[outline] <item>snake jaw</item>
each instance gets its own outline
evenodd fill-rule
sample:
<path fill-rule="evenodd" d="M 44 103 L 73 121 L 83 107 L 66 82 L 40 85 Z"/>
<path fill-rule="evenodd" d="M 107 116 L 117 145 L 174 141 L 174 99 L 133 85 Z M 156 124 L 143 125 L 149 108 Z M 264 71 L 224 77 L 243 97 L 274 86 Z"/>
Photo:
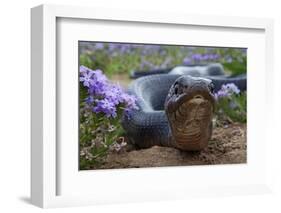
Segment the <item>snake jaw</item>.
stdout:
<path fill-rule="evenodd" d="M 170 126 L 172 136 L 174 145 L 176 147 L 183 150 L 200 150 L 206 147 L 211 136 L 212 119 L 214 110 L 214 97 L 212 93 L 211 86 L 211 82 L 207 80 L 200 78 L 194 78 L 187 76 L 181 76 L 175 83 L 171 88 L 169 93 L 166 99 L 165 106 L 166 115 L 167 115 Z M 177 87 L 177 90 L 174 88 Z"/>

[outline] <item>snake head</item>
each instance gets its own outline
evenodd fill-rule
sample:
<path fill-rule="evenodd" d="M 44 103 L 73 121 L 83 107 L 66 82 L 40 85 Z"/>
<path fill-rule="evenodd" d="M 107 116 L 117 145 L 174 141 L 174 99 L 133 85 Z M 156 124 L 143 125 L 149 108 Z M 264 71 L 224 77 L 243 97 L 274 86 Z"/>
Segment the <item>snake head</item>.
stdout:
<path fill-rule="evenodd" d="M 177 110 L 180 105 L 192 99 L 205 99 L 209 101 L 213 106 L 215 101 L 214 96 L 214 85 L 211 80 L 205 78 L 197 77 L 193 77 L 186 75 L 185 75 L 178 78 L 171 87 L 165 101 L 165 110 L 167 110 L 170 112 Z"/>
<path fill-rule="evenodd" d="M 171 87 L 166 98 L 164 108 L 169 122 L 172 135 L 175 144 L 179 149 L 188 150 L 200 150 L 207 146 L 209 138 L 211 137 L 212 116 L 213 116 L 215 100 L 214 95 L 214 86 L 211 80 L 198 77 L 192 77 L 187 75 L 183 75 L 176 80 Z"/>

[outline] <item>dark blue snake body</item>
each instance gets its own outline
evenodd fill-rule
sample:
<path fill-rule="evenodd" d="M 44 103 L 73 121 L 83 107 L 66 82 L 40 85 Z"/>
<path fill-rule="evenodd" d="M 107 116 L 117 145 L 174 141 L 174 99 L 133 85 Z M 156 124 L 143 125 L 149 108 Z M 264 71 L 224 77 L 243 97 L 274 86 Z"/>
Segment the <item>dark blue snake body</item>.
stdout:
<path fill-rule="evenodd" d="M 234 83 L 241 91 L 245 91 L 247 83 L 246 75 L 242 75 L 235 77 L 226 76 L 220 64 L 219 65 L 206 66 L 198 68 L 194 67 L 191 69 L 175 69 L 167 74 L 158 74 L 141 77 L 133 81 L 128 89 L 128 93 L 136 96 L 139 109 L 133 111 L 129 117 L 124 116 L 122 120 L 122 124 L 131 142 L 141 148 L 147 148 L 155 145 L 164 146 L 170 146 L 178 148 L 176 145 L 175 137 L 173 135 L 167 114 L 164 106 L 170 89 L 178 78 L 186 75 L 199 77 L 199 81 L 204 78 L 209 79 L 213 82 L 215 92 L 219 90 L 223 84 Z M 197 149 L 200 150 L 201 146 Z"/>

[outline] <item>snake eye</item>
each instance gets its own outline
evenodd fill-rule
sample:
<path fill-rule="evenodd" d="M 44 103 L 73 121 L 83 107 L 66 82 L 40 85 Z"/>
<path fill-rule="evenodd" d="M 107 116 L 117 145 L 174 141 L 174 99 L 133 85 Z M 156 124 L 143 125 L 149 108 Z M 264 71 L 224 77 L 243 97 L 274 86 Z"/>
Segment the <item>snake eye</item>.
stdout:
<path fill-rule="evenodd" d="M 211 82 L 208 86 L 211 93 L 213 93 L 215 88 L 214 84 Z"/>

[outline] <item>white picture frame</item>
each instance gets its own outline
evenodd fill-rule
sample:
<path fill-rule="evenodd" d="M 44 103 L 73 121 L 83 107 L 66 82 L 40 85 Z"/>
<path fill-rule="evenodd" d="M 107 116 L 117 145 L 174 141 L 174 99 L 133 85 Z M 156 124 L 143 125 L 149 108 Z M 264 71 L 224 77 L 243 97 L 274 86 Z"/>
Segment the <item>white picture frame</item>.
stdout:
<path fill-rule="evenodd" d="M 272 107 L 273 101 L 269 91 L 273 89 L 273 84 L 268 82 L 273 75 L 273 21 L 269 19 L 246 18 L 236 17 L 224 17 L 197 15 L 181 14 L 141 11 L 127 11 L 95 8 L 67 6 L 42 5 L 31 9 L 31 30 L 32 72 L 31 135 L 31 199 L 32 203 L 43 208 L 65 206 L 88 205 L 103 203 L 130 202 L 137 202 L 147 200 L 158 200 L 175 199 L 202 196 L 245 194 L 270 192 L 271 184 L 271 168 L 266 158 L 270 156 L 270 143 L 274 129 L 271 115 L 273 112 Z M 147 188 L 145 183 L 134 189 L 130 183 L 126 189 L 118 188 L 112 191 L 113 183 L 102 189 L 98 189 L 94 194 L 84 193 L 86 184 L 76 187 L 79 182 L 74 176 L 67 180 L 60 177 L 62 172 L 67 172 L 64 168 L 64 164 L 59 162 L 61 158 L 61 152 L 66 152 L 59 148 L 57 143 L 58 137 L 57 127 L 58 111 L 58 97 L 57 93 L 61 82 L 57 79 L 58 62 L 58 45 L 59 21 L 62 19 L 71 21 L 76 20 L 85 20 L 89 22 L 97 20 L 101 22 L 114 21 L 121 25 L 127 22 L 137 25 L 144 23 L 156 26 L 163 26 L 171 31 L 176 27 L 192 26 L 209 29 L 221 29 L 228 32 L 244 30 L 256 32 L 262 36 L 257 36 L 262 51 L 259 56 L 262 64 L 256 82 L 261 83 L 262 99 L 267 107 L 267 111 L 262 118 L 266 127 L 264 132 L 260 132 L 260 127 L 255 126 L 254 122 L 249 122 L 252 132 L 251 140 L 260 141 L 260 148 L 249 146 L 249 151 L 258 157 L 262 153 L 264 162 L 259 167 L 258 162 L 245 166 L 233 167 L 217 167 L 211 170 L 205 167 L 186 167 L 182 168 L 144 169 L 119 171 L 119 180 L 130 181 L 130 176 L 146 177 L 152 175 L 156 178 L 170 174 L 170 176 Z M 210 185 L 199 185 L 196 181 L 192 183 L 193 187 L 183 185 L 180 179 L 178 184 L 173 184 L 172 179 L 181 174 L 185 177 L 189 175 L 192 180 L 199 178 L 200 170 L 204 170 L 202 174 L 209 174 L 209 178 L 215 178 L 216 174 L 210 174 L 217 171 L 221 175 L 230 175 L 232 170 L 236 172 L 246 172 L 242 179 L 232 184 L 226 183 Z M 89 180 L 96 176 L 99 181 L 103 181 L 117 172 L 110 171 L 94 173 L 83 172 L 84 177 L 79 179 L 91 184 Z M 204 42 L 198 41 L 197 45 L 208 44 L 219 45 L 218 41 L 209 41 Z M 257 113 L 264 112 L 265 105 L 261 104 L 261 107 L 256 107 Z M 59 189 L 64 183 L 67 193 L 60 194 Z M 250 99 L 250 107 L 255 108 L 254 100 Z M 256 174 L 261 175 L 251 182 L 251 178 Z M 78 194 L 72 192 L 84 187 Z M 251 83 L 253 90 L 258 84 Z M 254 138 L 253 130 L 259 132 Z M 251 60 L 249 66 L 254 66 Z M 256 43 L 251 43 L 253 48 Z M 69 52 L 74 51 L 69 47 Z M 267 151 L 263 150 L 266 145 Z"/>

